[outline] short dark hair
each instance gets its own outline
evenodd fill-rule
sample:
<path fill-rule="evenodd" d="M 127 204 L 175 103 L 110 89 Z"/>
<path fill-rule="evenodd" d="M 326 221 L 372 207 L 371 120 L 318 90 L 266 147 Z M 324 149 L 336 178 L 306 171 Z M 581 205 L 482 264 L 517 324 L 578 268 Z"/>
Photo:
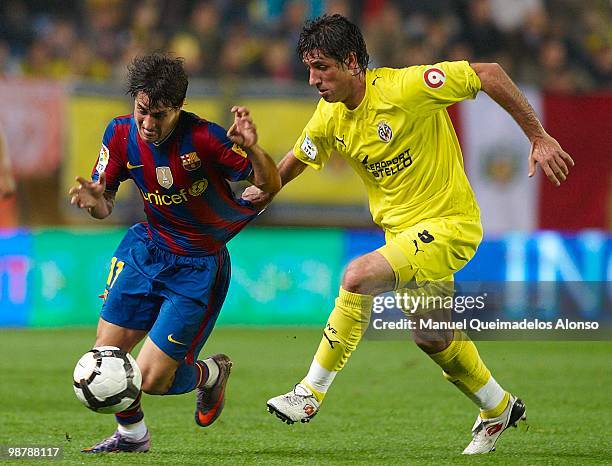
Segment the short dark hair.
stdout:
<path fill-rule="evenodd" d="M 183 58 L 175 58 L 159 53 L 135 57 L 128 67 L 128 86 L 127 93 L 135 98 L 141 91 L 149 97 L 149 107 L 155 107 L 161 104 L 173 108 L 180 108 L 184 101 L 188 85 L 188 78 L 183 66 Z"/>
<path fill-rule="evenodd" d="M 350 53 L 354 52 L 361 72 L 365 73 L 369 62 L 369 57 L 364 39 L 361 32 L 357 26 L 344 17 L 338 14 L 330 15 L 324 15 L 306 23 L 301 32 L 297 48 L 298 57 L 303 60 L 310 53 L 317 50 L 341 63 L 346 63 Z"/>

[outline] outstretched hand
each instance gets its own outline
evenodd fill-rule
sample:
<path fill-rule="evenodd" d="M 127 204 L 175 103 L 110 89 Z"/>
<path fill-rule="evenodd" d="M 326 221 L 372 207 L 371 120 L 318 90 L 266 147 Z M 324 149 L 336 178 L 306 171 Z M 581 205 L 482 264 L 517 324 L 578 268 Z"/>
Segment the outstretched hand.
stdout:
<path fill-rule="evenodd" d="M 95 207 L 100 199 L 102 199 L 106 188 L 106 176 L 104 172 L 101 172 L 98 181 L 87 180 L 79 176 L 75 179 L 79 186 L 72 187 L 69 191 L 69 195 L 71 195 L 71 204 L 83 209 L 91 208 Z"/>
<path fill-rule="evenodd" d="M 250 186 L 245 189 L 242 195 L 242 199 L 249 201 L 257 210 L 262 210 L 273 200 L 274 194 L 266 192 L 255 186 Z"/>
<path fill-rule="evenodd" d="M 574 167 L 574 162 L 570 155 L 563 150 L 557 140 L 547 134 L 544 136 L 535 140 L 532 144 L 529 159 L 529 177 L 533 177 L 536 172 L 536 164 L 539 164 L 549 180 L 557 186 L 560 186 L 561 182 L 565 181 L 569 172 L 569 167 Z"/>
<path fill-rule="evenodd" d="M 228 138 L 233 142 L 245 148 L 251 147 L 257 143 L 258 138 L 255 125 L 252 120 L 248 108 L 239 106 L 234 106 L 231 110 L 234 115 L 234 123 L 229 129 L 227 133 Z"/>

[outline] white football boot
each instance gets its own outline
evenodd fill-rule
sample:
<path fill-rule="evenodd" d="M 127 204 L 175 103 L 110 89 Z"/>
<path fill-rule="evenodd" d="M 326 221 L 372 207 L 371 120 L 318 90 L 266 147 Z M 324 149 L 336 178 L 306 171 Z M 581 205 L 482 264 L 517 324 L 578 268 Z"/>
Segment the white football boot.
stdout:
<path fill-rule="evenodd" d="M 489 419 L 482 419 L 479 415 L 472 429 L 473 439 L 463 452 L 463 454 L 484 454 L 495 450 L 495 445 L 498 439 L 505 430 L 510 426 L 517 427 L 517 423 L 522 420 L 526 420 L 526 411 L 525 406 L 522 400 L 510 394 L 510 399 L 507 407 L 501 415 L 497 417 Z"/>
<path fill-rule="evenodd" d="M 295 386 L 293 390 L 283 395 L 277 396 L 268 400 L 267 405 L 268 411 L 274 414 L 280 419 L 288 424 L 292 424 L 298 422 L 306 423 L 317 414 L 320 404 L 310 389 L 301 383 Z"/>

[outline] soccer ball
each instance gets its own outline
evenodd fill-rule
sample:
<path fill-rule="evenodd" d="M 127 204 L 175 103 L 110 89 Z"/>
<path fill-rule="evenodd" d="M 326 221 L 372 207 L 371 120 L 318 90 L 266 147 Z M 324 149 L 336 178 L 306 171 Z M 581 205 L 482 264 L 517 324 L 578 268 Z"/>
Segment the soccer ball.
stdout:
<path fill-rule="evenodd" d="M 73 377 L 74 381 L 73 386 L 77 398 L 88 408 L 99 413 L 115 413 L 125 410 L 136 400 L 140 392 L 142 380 L 141 372 L 132 356 L 116 347 L 110 346 L 103 346 L 91 349 L 80 358 L 74 370 Z"/>

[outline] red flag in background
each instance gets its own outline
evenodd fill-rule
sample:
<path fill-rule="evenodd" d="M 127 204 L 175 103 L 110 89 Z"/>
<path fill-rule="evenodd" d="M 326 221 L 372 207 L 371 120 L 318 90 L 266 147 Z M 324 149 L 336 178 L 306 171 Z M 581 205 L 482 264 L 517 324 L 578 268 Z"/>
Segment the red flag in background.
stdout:
<path fill-rule="evenodd" d="M 475 101 L 465 101 L 449 109 L 462 146 L 467 174 L 480 204 L 485 234 L 494 235 L 513 230 L 532 231 L 539 229 L 552 229 L 564 231 L 575 231 L 587 228 L 609 228 L 609 215 L 612 190 L 612 94 L 603 94 L 572 96 L 550 95 L 531 90 L 526 93 L 546 129 L 574 159 L 576 165 L 571 171 L 567 181 L 558 187 L 549 182 L 538 166 L 536 179 L 527 178 L 527 159 L 529 152 L 529 143 L 518 126 L 509 115 L 487 96 L 480 94 Z"/>
<path fill-rule="evenodd" d="M 543 99 L 543 110 L 546 130 L 559 141 L 564 150 L 572 156 L 576 164 L 566 182 L 557 188 L 550 182 L 541 183 L 539 200 L 540 204 L 539 228 L 543 229 L 576 230 L 586 228 L 608 228 L 610 219 L 608 218 L 612 178 L 612 94 L 607 94 L 581 96 L 545 95 Z"/>

